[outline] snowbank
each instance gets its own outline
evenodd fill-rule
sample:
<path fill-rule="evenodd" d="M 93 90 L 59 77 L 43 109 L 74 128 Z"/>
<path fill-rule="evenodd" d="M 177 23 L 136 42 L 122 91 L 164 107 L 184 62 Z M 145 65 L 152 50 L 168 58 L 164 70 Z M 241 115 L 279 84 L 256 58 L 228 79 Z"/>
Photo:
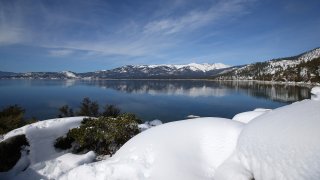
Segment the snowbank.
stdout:
<path fill-rule="evenodd" d="M 143 131 L 155 126 L 161 125 L 162 123 L 162 121 L 161 120 L 155 119 L 156 120 L 148 121 L 147 121 L 143 124 L 139 124 L 138 126 L 141 132 L 142 131 Z"/>
<path fill-rule="evenodd" d="M 185 117 L 189 119 L 196 118 L 200 118 L 200 116 L 194 115 L 189 115 Z"/>
<path fill-rule="evenodd" d="M 311 99 L 314 100 L 320 101 L 320 87 L 319 86 L 317 87 L 312 88 L 311 92 L 312 96 Z"/>
<path fill-rule="evenodd" d="M 248 123 L 252 120 L 259 116 L 261 116 L 261 115 L 266 113 L 267 112 L 272 111 L 269 109 L 258 108 L 256 109 L 255 110 L 241 113 L 238 114 L 233 117 L 232 120 L 238 121 L 244 123 Z"/>
<path fill-rule="evenodd" d="M 69 180 L 106 179 L 110 180 L 115 179 L 128 179 L 132 180 L 137 179 L 143 179 L 176 180 L 181 179 L 185 180 L 204 179 L 212 179 L 216 169 L 225 159 L 229 157 L 236 145 L 238 135 L 243 127 L 242 123 L 221 118 L 200 118 L 196 119 L 180 121 L 165 124 L 146 131 L 136 136 L 126 143 L 113 157 L 108 160 L 81 166 L 72 170 L 60 179 Z"/>
<path fill-rule="evenodd" d="M 14 136 L 22 134 L 26 134 L 27 135 L 37 133 L 43 133 L 44 135 L 53 136 L 64 134 L 71 128 L 78 127 L 80 123 L 83 119 L 85 117 L 71 117 L 69 118 L 61 118 L 45 120 L 30 124 L 17 129 L 11 131 L 4 135 L 3 140 L 7 139 Z"/>
<path fill-rule="evenodd" d="M 15 166 L 8 172 L 4 173 L 0 173 L 0 179 L 25 179 L 23 180 L 32 179 L 38 179 L 42 178 L 49 179 L 55 179 L 62 174 L 73 168 L 83 164 L 91 162 L 94 160 L 95 156 L 94 152 L 89 152 L 83 155 L 74 155 L 65 151 L 59 152 L 52 146 L 57 138 L 66 134 L 70 128 L 74 128 L 79 126 L 84 117 L 72 117 L 70 118 L 66 118 L 54 119 L 46 120 L 35 123 L 21 127 L 6 134 L 3 140 L 7 139 L 7 138 L 21 134 L 25 134 L 28 141 L 30 145 L 29 148 L 29 154 L 23 152 L 21 158 Z M 27 170 L 20 171 L 24 169 Z"/>
<path fill-rule="evenodd" d="M 279 108 L 256 118 L 245 126 L 240 135 L 236 150 L 233 156 L 218 169 L 215 179 L 219 180 L 239 179 L 244 179 L 248 180 L 254 177 L 257 180 L 271 179 L 284 180 L 316 180 L 320 179 L 320 102 L 311 100 L 305 100 L 290 105 Z"/>
<path fill-rule="evenodd" d="M 79 155 L 72 154 L 67 151 L 59 151 L 54 148 L 53 144 L 57 138 L 65 135 L 68 131 L 68 130 L 79 126 L 84 117 L 72 117 L 70 118 L 62 118 L 45 120 L 18 128 L 4 135 L 2 141 L 14 136 L 22 134 L 25 134 L 30 146 L 26 149 L 22 151 L 22 157 L 10 171 L 2 173 L 0 171 L 0 179 L 19 179 L 23 180 L 46 179 L 58 179 L 63 174 L 74 168 L 84 164 L 91 163 L 96 159 L 95 153 L 91 151 L 85 154 Z M 140 123 L 139 128 L 145 130 L 163 123 L 159 120 L 154 120 L 141 125 Z M 29 151 L 29 154 L 26 152 Z"/>

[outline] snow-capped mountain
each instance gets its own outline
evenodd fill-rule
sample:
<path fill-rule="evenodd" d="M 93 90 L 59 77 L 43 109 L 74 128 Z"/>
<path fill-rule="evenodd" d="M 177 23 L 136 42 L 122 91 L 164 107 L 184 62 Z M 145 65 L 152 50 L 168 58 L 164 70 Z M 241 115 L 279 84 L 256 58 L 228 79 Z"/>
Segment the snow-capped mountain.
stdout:
<path fill-rule="evenodd" d="M 296 56 L 284 58 L 270 60 L 268 61 L 245 65 L 246 66 L 232 69 L 234 70 L 219 73 L 216 77 L 216 79 L 227 80 L 258 80 L 275 81 L 306 82 L 320 82 L 320 47 Z"/>
<path fill-rule="evenodd" d="M 162 67 L 160 68 L 165 68 L 178 70 L 182 71 L 186 69 L 188 69 L 192 71 L 199 71 L 206 72 L 218 69 L 221 69 L 230 67 L 231 66 L 220 63 L 211 64 L 205 63 L 204 64 L 190 63 L 191 64 L 177 65 L 142 65 L 134 66 L 135 68 L 152 69 Z"/>
<path fill-rule="evenodd" d="M 231 67 L 221 63 L 212 64 L 204 63 L 205 64 L 189 63 L 191 64 L 179 65 L 129 65 L 109 70 L 97 71 L 93 73 L 85 73 L 80 76 L 87 78 L 113 78 L 117 79 L 124 78 L 132 79 L 155 78 L 162 78 L 166 79 L 171 78 L 201 78 L 210 77 L 220 72 L 224 69 Z"/>

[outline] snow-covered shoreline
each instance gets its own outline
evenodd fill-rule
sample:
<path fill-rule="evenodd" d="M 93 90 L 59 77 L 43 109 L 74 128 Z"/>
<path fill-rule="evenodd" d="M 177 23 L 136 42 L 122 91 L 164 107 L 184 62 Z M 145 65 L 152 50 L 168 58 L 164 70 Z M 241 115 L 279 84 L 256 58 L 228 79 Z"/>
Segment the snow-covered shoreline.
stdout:
<path fill-rule="evenodd" d="M 255 80 L 243 79 L 239 79 L 235 80 L 213 80 L 211 81 L 224 82 L 250 82 L 262 84 L 279 85 L 287 85 L 294 86 L 307 87 L 311 88 L 316 86 L 320 86 L 320 83 L 305 82 L 301 82 L 285 81 L 269 81 Z"/>
<path fill-rule="evenodd" d="M 71 128 L 78 127 L 84 117 L 54 119 L 38 122 L 12 131 L 6 134 L 3 140 L 19 134 L 25 134 L 30 144 L 28 155 L 24 150 L 21 158 L 11 171 L 4 173 L 0 173 L 0 179 L 62 179 L 66 180 L 77 179 L 131 179 L 170 179 L 175 180 L 184 179 L 247 180 L 253 179 L 297 179 L 313 180 L 320 179 L 320 100 L 320 87 L 314 87 L 311 92 L 313 94 L 311 100 L 305 100 L 272 110 L 266 109 L 256 109 L 252 111 L 240 113 L 234 116 L 233 120 L 213 117 L 191 119 L 168 123 L 161 125 L 161 121 L 148 122 L 139 126 L 143 132 L 134 137 L 121 147 L 119 151 L 112 157 L 94 163 L 96 157 L 95 153 L 91 151 L 85 154 L 79 155 L 72 154 L 68 151 L 58 151 L 54 149 L 53 143 L 56 138 L 65 134 Z"/>

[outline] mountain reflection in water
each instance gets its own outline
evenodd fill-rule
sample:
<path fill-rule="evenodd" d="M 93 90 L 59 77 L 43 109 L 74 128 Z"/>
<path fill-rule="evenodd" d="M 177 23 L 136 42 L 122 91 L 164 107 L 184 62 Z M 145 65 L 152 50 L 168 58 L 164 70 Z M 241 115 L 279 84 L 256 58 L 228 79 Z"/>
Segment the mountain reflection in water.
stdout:
<path fill-rule="evenodd" d="M 128 93 L 151 94 L 179 95 L 195 97 L 200 96 L 208 97 L 209 96 L 224 96 L 229 94 L 235 91 L 239 93 L 243 93 L 252 96 L 262 98 L 270 99 L 275 101 L 288 102 L 293 102 L 298 101 L 304 99 L 310 98 L 310 88 L 306 87 L 295 86 L 282 84 L 277 84 L 249 81 L 187 81 L 179 80 L 181 81 L 149 80 L 111 80 L 107 81 L 103 80 L 98 80 L 96 81 L 82 81 L 81 83 L 88 85 L 98 86 L 106 89 L 110 88 L 115 90 L 124 92 Z M 75 84 L 77 81 L 74 81 Z"/>

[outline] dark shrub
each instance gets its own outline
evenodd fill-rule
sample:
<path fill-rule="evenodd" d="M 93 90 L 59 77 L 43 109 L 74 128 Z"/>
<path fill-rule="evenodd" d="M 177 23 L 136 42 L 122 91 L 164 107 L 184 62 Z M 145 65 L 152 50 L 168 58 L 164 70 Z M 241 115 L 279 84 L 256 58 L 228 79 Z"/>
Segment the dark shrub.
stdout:
<path fill-rule="evenodd" d="M 9 132 L 9 131 L 17 128 L 22 126 L 23 124 L 23 118 L 25 111 L 25 110 L 20 107 L 16 105 L 12 106 L 5 108 L 0 112 L 0 134 L 3 134 Z"/>
<path fill-rule="evenodd" d="M 93 119 L 94 118 L 84 118 L 81 122 L 81 124 L 85 124 L 89 121 Z"/>
<path fill-rule="evenodd" d="M 80 111 L 77 114 L 81 116 L 83 116 L 98 117 L 99 115 L 99 105 L 96 101 L 92 102 L 87 96 L 86 98 L 84 98 L 82 102 L 80 107 Z"/>
<path fill-rule="evenodd" d="M 77 153 L 81 152 L 85 152 L 91 150 L 95 151 L 98 154 L 108 154 L 112 155 L 126 142 L 134 136 L 139 133 L 138 124 L 136 120 L 135 116 L 123 115 L 122 117 L 121 115 L 116 118 L 108 117 L 102 117 L 95 119 L 86 119 L 85 122 L 81 124 L 79 128 L 75 128 L 70 130 L 67 134 L 67 138 L 71 138 L 74 139 L 74 143 L 73 152 Z M 66 140 L 59 140 L 64 142 Z"/>
<path fill-rule="evenodd" d="M 29 144 L 25 136 L 26 135 L 18 135 L 1 142 L 0 145 L 0 172 L 2 172 L 10 170 L 17 162 L 20 158 L 21 156 L 21 152 L 22 146 L 29 146 Z"/>
<path fill-rule="evenodd" d="M 59 118 L 66 117 L 72 117 L 74 116 L 73 109 L 68 106 L 69 105 L 65 105 L 59 108 L 59 112 L 60 112 L 58 116 Z"/>
<path fill-rule="evenodd" d="M 54 144 L 54 147 L 58 149 L 64 150 L 69 149 L 72 147 L 72 142 L 73 144 L 74 140 L 72 137 L 68 136 L 64 137 L 61 137 L 57 138 Z"/>
<path fill-rule="evenodd" d="M 104 108 L 104 110 L 101 114 L 101 116 L 108 117 L 115 117 L 119 116 L 121 111 L 120 111 L 119 107 L 118 109 L 115 105 L 106 105 Z"/>
<path fill-rule="evenodd" d="M 30 120 L 25 120 L 24 117 L 25 110 L 17 105 L 12 105 L 14 106 L 9 106 L 0 111 L 0 134 L 4 134 L 12 130 L 20 127 L 30 123 L 36 122 L 36 119 L 34 118 Z"/>
<path fill-rule="evenodd" d="M 87 97 L 85 97 L 80 104 L 80 109 L 78 112 L 74 113 L 73 109 L 71 108 L 67 105 L 65 105 L 59 108 L 59 112 L 58 116 L 59 118 L 66 117 L 72 117 L 76 115 L 79 116 L 83 116 L 96 117 L 100 116 L 109 117 L 115 117 L 119 116 L 121 111 L 117 106 L 113 105 L 105 105 L 103 108 L 102 112 L 98 111 L 100 106 L 97 101 L 93 101 L 93 102 Z"/>

